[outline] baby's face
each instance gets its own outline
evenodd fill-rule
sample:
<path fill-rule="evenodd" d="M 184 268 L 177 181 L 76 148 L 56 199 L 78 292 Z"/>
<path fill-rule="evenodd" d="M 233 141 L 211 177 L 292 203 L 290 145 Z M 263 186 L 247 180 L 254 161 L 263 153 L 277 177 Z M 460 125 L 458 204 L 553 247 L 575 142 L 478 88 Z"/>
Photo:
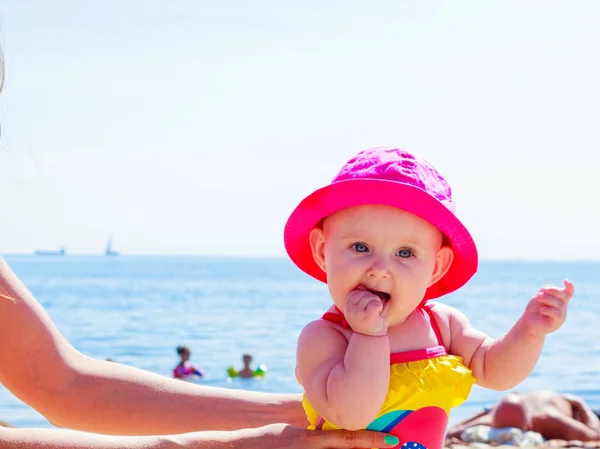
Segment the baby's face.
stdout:
<path fill-rule="evenodd" d="M 426 290 L 431 284 L 438 261 L 443 235 L 437 228 L 428 222 L 408 212 L 389 206 L 367 205 L 344 209 L 328 217 L 323 224 L 324 247 L 323 252 L 329 290 L 335 304 L 343 311 L 347 295 L 361 285 L 376 294 L 382 299 L 384 307 L 382 315 L 387 321 L 389 326 L 403 322 L 422 300 Z"/>

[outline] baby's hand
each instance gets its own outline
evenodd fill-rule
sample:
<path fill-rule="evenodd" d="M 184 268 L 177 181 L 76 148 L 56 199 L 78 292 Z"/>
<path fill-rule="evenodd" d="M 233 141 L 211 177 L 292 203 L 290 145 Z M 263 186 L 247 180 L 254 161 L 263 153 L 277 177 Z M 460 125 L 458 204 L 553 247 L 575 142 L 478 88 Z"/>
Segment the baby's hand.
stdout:
<path fill-rule="evenodd" d="M 383 308 L 382 300 L 376 295 L 366 290 L 359 287 L 348 295 L 344 309 L 344 315 L 349 325 L 354 332 L 374 336 L 381 336 L 387 334 L 387 322 L 381 315 Z"/>
<path fill-rule="evenodd" d="M 564 280 L 564 288 L 560 288 L 555 286 L 548 286 L 541 288 L 535 296 L 530 300 L 522 317 L 522 322 L 527 332 L 535 336 L 542 337 L 559 329 L 564 322 L 566 317 L 568 304 L 574 293 L 574 285 L 568 280 Z"/>

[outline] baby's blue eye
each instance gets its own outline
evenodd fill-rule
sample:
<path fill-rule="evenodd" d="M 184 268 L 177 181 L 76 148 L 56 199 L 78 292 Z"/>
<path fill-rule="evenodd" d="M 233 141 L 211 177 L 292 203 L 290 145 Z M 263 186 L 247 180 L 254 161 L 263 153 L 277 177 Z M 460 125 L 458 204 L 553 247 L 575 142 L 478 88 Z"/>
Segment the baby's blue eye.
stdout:
<path fill-rule="evenodd" d="M 368 252 L 368 249 L 366 245 L 362 243 L 355 243 L 357 244 L 353 244 L 352 247 L 356 252 Z"/>
<path fill-rule="evenodd" d="M 407 249 L 402 249 L 397 253 L 399 257 L 404 258 L 410 258 L 413 254 L 413 252 L 411 250 Z"/>

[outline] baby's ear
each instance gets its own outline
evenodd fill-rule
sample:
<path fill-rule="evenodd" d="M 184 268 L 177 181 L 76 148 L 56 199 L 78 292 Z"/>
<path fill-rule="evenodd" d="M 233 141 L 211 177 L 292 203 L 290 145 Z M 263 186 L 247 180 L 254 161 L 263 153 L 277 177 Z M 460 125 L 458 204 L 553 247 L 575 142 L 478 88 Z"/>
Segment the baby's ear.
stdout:
<path fill-rule="evenodd" d="M 325 240 L 323 228 L 319 226 L 314 228 L 313 228 L 309 235 L 309 239 L 313 257 L 318 266 L 326 273 L 325 262 L 325 257 L 324 253 L 325 249 Z"/>
<path fill-rule="evenodd" d="M 453 259 L 453 252 L 450 246 L 444 245 L 438 250 L 436 261 L 436 265 L 432 274 L 431 279 L 429 286 L 433 285 L 441 279 L 448 271 L 452 263 Z"/>

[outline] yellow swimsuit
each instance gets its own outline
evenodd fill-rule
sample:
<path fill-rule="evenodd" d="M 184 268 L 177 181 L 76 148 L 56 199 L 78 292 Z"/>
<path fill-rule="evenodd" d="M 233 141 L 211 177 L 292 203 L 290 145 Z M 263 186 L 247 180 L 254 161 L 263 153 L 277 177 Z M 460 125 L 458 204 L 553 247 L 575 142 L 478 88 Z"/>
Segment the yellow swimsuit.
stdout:
<path fill-rule="evenodd" d="M 458 406 L 466 400 L 475 381 L 470 369 L 463 365 L 461 357 L 449 355 L 443 345 L 439 328 L 432 314 L 429 303 L 419 306 L 417 310 L 423 314 L 432 326 L 438 341 L 438 346 L 413 351 L 390 354 L 390 380 L 388 392 L 380 412 L 367 429 L 393 434 L 400 439 L 400 447 L 415 449 L 438 449 L 442 448 L 451 408 Z M 303 404 L 310 424 L 309 428 L 326 430 L 339 429 L 336 425 L 320 417 L 304 395 Z M 341 313 L 327 312 L 322 319 L 336 322 L 347 328 L 347 323 Z"/>

